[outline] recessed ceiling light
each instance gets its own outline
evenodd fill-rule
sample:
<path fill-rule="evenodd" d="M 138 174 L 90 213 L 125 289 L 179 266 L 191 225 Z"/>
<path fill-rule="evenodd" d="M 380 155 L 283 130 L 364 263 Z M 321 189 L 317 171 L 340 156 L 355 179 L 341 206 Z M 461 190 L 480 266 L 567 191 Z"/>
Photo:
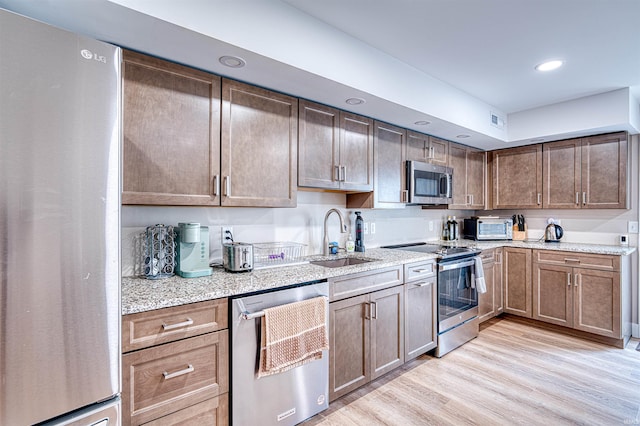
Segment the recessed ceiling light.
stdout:
<path fill-rule="evenodd" d="M 413 123 L 416 125 L 420 125 L 420 126 L 424 125 L 428 125 L 432 123 L 429 121 L 424 120 L 420 120 Z"/>
<path fill-rule="evenodd" d="M 550 60 L 537 65 L 536 65 L 535 69 L 542 72 L 551 71 L 556 69 L 562 66 L 564 62 L 561 60 Z"/>
<path fill-rule="evenodd" d="M 366 101 L 364 99 L 360 98 L 347 98 L 345 102 L 350 105 L 357 105 L 364 104 Z"/>
<path fill-rule="evenodd" d="M 224 65 L 228 67 L 235 68 L 241 68 L 245 66 L 247 62 L 243 59 L 239 57 L 233 56 L 223 56 L 219 58 L 219 62 Z"/>
<path fill-rule="evenodd" d="M 467 134 L 460 134 L 455 137 L 461 139 L 469 138 L 471 136 Z"/>

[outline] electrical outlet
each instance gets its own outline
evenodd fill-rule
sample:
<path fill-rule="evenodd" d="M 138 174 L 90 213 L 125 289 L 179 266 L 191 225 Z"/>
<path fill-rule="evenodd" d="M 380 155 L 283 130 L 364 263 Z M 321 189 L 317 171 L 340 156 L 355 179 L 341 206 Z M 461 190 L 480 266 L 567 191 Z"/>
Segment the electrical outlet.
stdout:
<path fill-rule="evenodd" d="M 233 242 L 233 228 L 230 226 L 222 226 L 221 229 L 221 245 L 227 242 Z"/>
<path fill-rule="evenodd" d="M 639 225 L 638 221 L 628 221 L 628 232 L 631 233 L 636 233 L 636 235 L 639 231 Z"/>
<path fill-rule="evenodd" d="M 369 234 L 369 224 L 368 222 L 364 222 L 364 234 L 367 235 Z"/>
<path fill-rule="evenodd" d="M 370 232 L 372 235 L 376 233 L 376 225 L 373 221 L 370 225 Z"/>

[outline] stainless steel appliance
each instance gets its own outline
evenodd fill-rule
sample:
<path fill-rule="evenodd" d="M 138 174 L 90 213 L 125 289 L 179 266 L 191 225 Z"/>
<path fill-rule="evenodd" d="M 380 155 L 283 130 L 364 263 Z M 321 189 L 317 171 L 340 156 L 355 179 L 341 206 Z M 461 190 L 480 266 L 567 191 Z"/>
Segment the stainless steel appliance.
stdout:
<path fill-rule="evenodd" d="M 491 240 L 513 240 L 513 220 L 510 218 L 500 218 L 496 216 L 482 216 L 480 217 L 473 217 L 468 219 L 464 219 L 463 228 L 463 234 L 465 239 L 480 240 L 488 241 Z"/>
<path fill-rule="evenodd" d="M 453 169 L 445 166 L 435 165 L 417 161 L 406 161 L 407 188 L 408 192 L 408 203 L 413 204 L 448 204 L 452 202 Z"/>
<path fill-rule="evenodd" d="M 120 76 L 121 52 L 119 48 L 55 28 L 0 9 L 0 289 L 0 425 L 57 424 L 86 424 L 118 425 L 120 416 L 120 216 Z"/>
<path fill-rule="evenodd" d="M 231 300 L 231 340 L 231 417 L 233 426 L 254 425 L 270 426 L 268 425 L 288 426 L 297 424 L 327 408 L 329 383 L 328 374 L 328 351 L 323 351 L 322 358 L 284 372 L 270 376 L 257 378 L 258 364 L 259 360 L 260 322 L 264 309 L 320 296 L 329 297 L 329 287 L 327 282 L 320 282 Z"/>
<path fill-rule="evenodd" d="M 223 243 L 223 265 L 225 269 L 230 272 L 235 272 L 252 271 L 254 261 L 253 254 L 253 245 L 239 242 Z"/>
<path fill-rule="evenodd" d="M 564 232 L 561 226 L 552 222 L 547 225 L 545 232 L 545 242 L 559 242 L 562 237 Z"/>
<path fill-rule="evenodd" d="M 435 356 L 440 357 L 477 336 L 479 332 L 478 309 L 478 297 L 475 285 L 475 269 L 476 261 L 479 251 L 468 247 L 453 247 L 434 244 L 418 243 L 383 247 L 411 251 L 423 252 L 436 254 L 438 274 L 437 280 L 438 296 L 438 345 L 435 351 Z"/>

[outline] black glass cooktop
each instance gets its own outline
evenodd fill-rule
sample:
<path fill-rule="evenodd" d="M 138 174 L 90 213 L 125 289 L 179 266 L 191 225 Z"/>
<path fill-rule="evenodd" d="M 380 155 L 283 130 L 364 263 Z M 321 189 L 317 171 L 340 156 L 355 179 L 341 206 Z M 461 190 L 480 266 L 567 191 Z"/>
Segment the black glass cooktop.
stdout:
<path fill-rule="evenodd" d="M 438 244 L 434 244 L 422 242 L 417 243 L 394 245 L 380 247 L 382 248 L 427 253 L 432 253 L 436 254 L 439 260 L 448 260 L 463 257 L 469 257 L 477 255 L 480 251 L 471 247 L 449 246 Z"/>

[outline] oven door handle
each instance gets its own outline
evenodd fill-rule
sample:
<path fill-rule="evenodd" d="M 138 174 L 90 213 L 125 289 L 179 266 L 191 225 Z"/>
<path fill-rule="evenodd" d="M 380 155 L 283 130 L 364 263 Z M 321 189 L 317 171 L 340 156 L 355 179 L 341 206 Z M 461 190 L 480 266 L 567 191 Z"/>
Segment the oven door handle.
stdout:
<path fill-rule="evenodd" d="M 444 271 L 463 268 L 469 266 L 475 265 L 475 258 L 470 259 L 472 260 L 467 260 L 459 262 L 451 263 L 439 264 L 439 271 Z"/>

